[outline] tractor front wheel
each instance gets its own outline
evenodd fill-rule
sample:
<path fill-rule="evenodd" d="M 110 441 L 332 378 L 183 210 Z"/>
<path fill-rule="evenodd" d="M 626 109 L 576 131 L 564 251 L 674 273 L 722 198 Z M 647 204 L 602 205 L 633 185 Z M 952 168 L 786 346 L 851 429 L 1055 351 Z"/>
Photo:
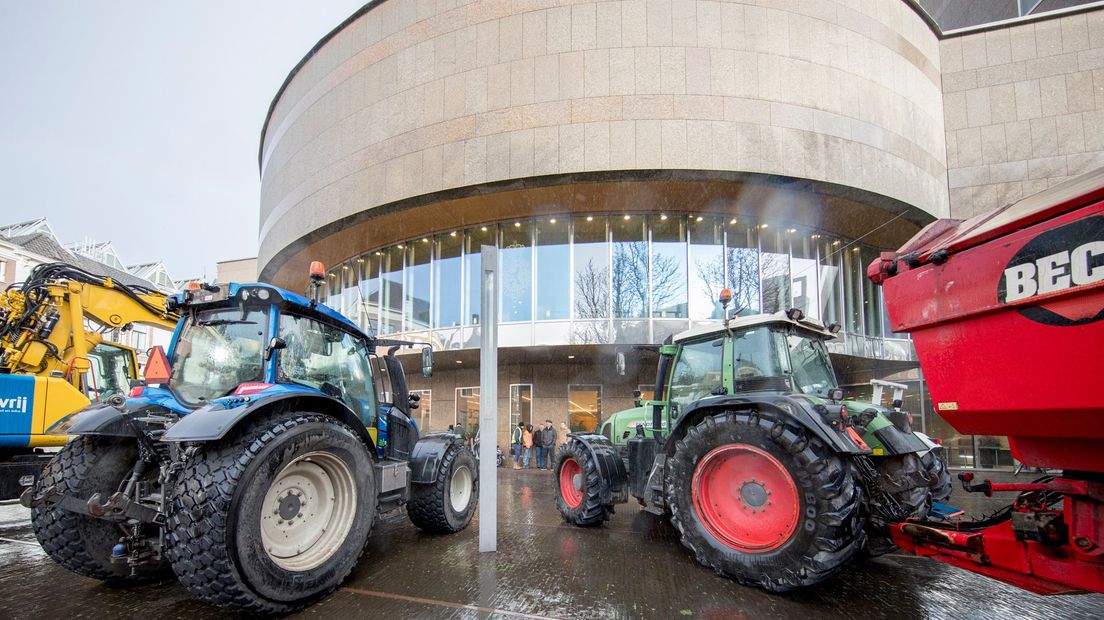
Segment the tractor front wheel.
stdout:
<path fill-rule="evenodd" d="M 557 455 L 554 480 L 557 508 L 564 520 L 577 526 L 586 526 L 597 525 L 609 519 L 613 509 L 611 505 L 602 504 L 601 487 L 603 482 L 595 459 L 581 442 L 571 439 L 562 447 Z"/>
<path fill-rule="evenodd" d="M 169 558 L 178 577 L 194 596 L 209 603 L 249 613 L 267 615 L 291 612 L 334 590 L 352 570 L 363 551 L 373 523 L 377 501 L 373 463 L 367 446 L 353 430 L 330 416 L 312 413 L 287 413 L 259 418 L 220 443 L 201 447 L 187 461 L 175 488 L 169 522 Z"/>
<path fill-rule="evenodd" d="M 43 549 L 58 564 L 78 574 L 112 583 L 125 584 L 146 581 L 171 574 L 165 559 L 153 559 L 132 569 L 126 562 L 112 562 L 112 551 L 124 534 L 120 524 L 52 506 L 40 506 L 31 510 L 32 529 Z M 119 490 L 123 481 L 130 476 L 138 457 L 138 446 L 134 439 L 93 436 L 81 436 L 72 440 L 51 459 L 36 484 L 35 493 L 39 494 L 51 487 L 61 493 L 85 501 L 98 492 L 105 499 Z M 151 482 L 156 478 L 157 468 L 151 468 L 145 482 Z M 149 524 L 147 534 L 156 539 L 156 527 Z"/>
<path fill-rule="evenodd" d="M 701 564 L 742 583 L 780 592 L 814 584 L 833 576 L 863 546 L 864 538 L 860 508 L 862 494 L 848 462 L 819 440 L 773 413 L 740 411 L 709 416 L 690 428 L 668 463 L 665 486 L 672 522 L 681 534 L 681 540 Z"/>
<path fill-rule="evenodd" d="M 476 508 L 478 495 L 477 462 L 472 452 L 462 445 L 455 443 L 447 448 L 443 456 L 434 483 L 414 485 L 407 508 L 409 518 L 415 526 L 430 533 L 447 534 L 458 532 L 464 529 L 470 524 Z"/>
<path fill-rule="evenodd" d="M 931 481 L 931 502 L 936 503 L 945 503 L 949 500 L 953 490 L 953 481 L 947 466 L 941 455 L 935 450 L 931 450 L 921 458 Z"/>

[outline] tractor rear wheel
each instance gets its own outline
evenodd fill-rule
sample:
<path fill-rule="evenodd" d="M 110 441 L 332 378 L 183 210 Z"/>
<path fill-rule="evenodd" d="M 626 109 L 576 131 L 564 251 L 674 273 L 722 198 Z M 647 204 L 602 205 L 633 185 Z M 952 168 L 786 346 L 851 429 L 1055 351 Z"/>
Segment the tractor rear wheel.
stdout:
<path fill-rule="evenodd" d="M 188 459 L 175 488 L 169 520 L 169 558 L 180 581 L 201 601 L 236 610 L 266 615 L 287 613 L 306 605 L 336 588 L 353 569 L 365 546 L 376 513 L 377 499 L 373 462 L 366 444 L 352 429 L 330 416 L 312 413 L 286 413 L 259 418 L 221 442 L 203 446 Z"/>
<path fill-rule="evenodd" d="M 780 413 L 741 411 L 708 416 L 687 431 L 669 461 L 664 485 L 673 525 L 680 531 L 682 543 L 694 553 L 698 562 L 742 583 L 780 592 L 814 584 L 831 577 L 860 550 L 865 540 L 860 509 L 862 493 L 849 463 L 817 438 L 786 422 Z"/>
<path fill-rule="evenodd" d="M 32 529 L 43 549 L 58 564 L 81 575 L 117 584 L 131 584 L 171 575 L 167 561 L 160 559 L 136 566 L 133 573 L 126 562 L 111 563 L 112 548 L 120 542 L 123 532 L 115 522 L 104 520 L 54 507 L 40 506 L 31 510 Z M 105 499 L 119 490 L 123 480 L 130 476 L 138 457 L 137 443 L 132 439 L 92 436 L 80 436 L 70 442 L 51 459 L 34 488 L 37 495 L 52 486 L 57 492 L 85 501 L 97 492 Z M 151 468 L 152 475 L 156 476 L 157 468 Z M 156 537 L 156 529 L 148 533 Z"/>
<path fill-rule="evenodd" d="M 601 487 L 603 483 L 596 461 L 587 448 L 578 440 L 569 440 L 560 450 L 556 457 L 555 475 L 556 506 L 564 520 L 577 526 L 588 526 L 597 525 L 609 519 L 613 509 L 612 505 L 603 504 L 601 498 Z"/>
<path fill-rule="evenodd" d="M 443 456 L 434 483 L 414 485 L 407 507 L 408 516 L 413 524 L 424 531 L 441 534 L 455 533 L 464 529 L 470 524 L 476 508 L 478 495 L 477 462 L 472 452 L 462 445 L 454 443 L 447 448 Z"/>

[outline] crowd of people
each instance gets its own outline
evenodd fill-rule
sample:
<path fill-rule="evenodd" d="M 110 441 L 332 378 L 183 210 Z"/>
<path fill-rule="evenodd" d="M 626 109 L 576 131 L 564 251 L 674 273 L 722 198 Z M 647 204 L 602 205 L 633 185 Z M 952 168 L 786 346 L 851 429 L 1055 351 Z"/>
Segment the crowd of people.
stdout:
<path fill-rule="evenodd" d="M 559 432 L 555 429 L 551 420 L 547 420 L 536 428 L 531 424 L 520 422 L 511 430 L 511 449 L 514 469 L 546 469 L 551 470 L 555 465 L 555 455 L 559 446 L 565 442 L 569 431 L 566 423 L 561 422 Z"/>

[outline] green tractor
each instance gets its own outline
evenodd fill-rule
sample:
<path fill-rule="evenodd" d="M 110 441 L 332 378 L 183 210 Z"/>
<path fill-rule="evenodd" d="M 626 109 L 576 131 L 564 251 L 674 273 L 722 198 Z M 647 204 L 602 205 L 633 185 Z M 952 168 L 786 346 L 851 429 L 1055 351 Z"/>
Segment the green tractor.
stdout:
<path fill-rule="evenodd" d="M 937 445 L 911 428 L 911 417 L 895 402 L 893 408 L 846 400 L 836 380 L 825 345 L 839 328 L 828 329 L 796 309 L 783 313 L 726 319 L 723 327 L 693 328 L 652 349 L 660 354 L 653 400 L 637 400 L 637 407 L 615 414 L 601 426 L 600 433 L 571 434 L 556 458 L 557 508 L 565 520 L 581 527 L 607 521 L 615 506 L 634 496 L 647 512 L 668 516 L 699 563 L 740 582 L 773 591 L 785 591 L 818 583 L 836 573 L 860 551 L 873 555 L 893 549 L 886 532 L 890 524 L 926 515 L 935 501 L 945 500 L 951 484 Z M 624 356 L 618 353 L 618 371 L 624 371 Z M 721 302 L 726 308 L 731 297 L 722 294 Z"/>

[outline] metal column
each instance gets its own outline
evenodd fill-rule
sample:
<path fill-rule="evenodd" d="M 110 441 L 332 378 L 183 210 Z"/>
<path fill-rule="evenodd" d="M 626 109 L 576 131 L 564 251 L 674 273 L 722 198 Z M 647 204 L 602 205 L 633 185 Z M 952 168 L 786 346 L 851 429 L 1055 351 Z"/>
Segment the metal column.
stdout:
<path fill-rule="evenodd" d="M 481 249 L 481 320 L 480 377 L 479 517 L 479 552 L 493 552 L 497 550 L 497 460 L 496 455 L 498 422 L 497 407 L 498 394 L 497 383 L 498 366 L 497 359 L 498 294 L 498 252 L 496 247 L 484 245 Z"/>

